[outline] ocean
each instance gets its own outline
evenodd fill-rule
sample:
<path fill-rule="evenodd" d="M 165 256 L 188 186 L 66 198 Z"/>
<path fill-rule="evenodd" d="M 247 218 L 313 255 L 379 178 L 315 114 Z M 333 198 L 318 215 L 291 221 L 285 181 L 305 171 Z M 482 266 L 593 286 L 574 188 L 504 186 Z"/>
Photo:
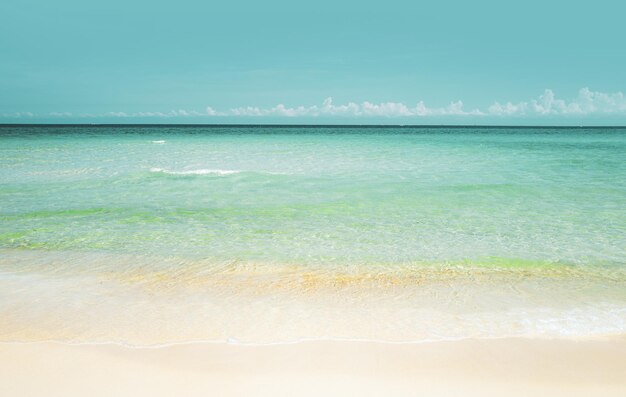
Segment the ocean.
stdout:
<path fill-rule="evenodd" d="M 147 346 L 198 341 L 245 343 L 280 343 L 308 339 L 346 339 L 410 342 L 463 338 L 524 337 L 581 337 L 626 333 L 626 128 L 583 128 L 272 126 L 101 126 L 0 126 L 0 341 L 60 341 L 80 343 L 118 343 Z"/>

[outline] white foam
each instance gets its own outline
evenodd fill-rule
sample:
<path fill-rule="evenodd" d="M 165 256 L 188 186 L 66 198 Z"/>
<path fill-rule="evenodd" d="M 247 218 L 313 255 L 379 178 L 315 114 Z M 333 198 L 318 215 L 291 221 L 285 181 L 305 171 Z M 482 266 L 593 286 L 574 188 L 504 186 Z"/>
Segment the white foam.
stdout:
<path fill-rule="evenodd" d="M 179 171 L 173 171 L 160 168 L 151 168 L 150 170 L 151 172 L 162 173 L 173 175 L 214 175 L 223 176 L 240 173 L 242 171 L 236 170 L 232 170 L 210 169 L 202 169 Z"/>
<path fill-rule="evenodd" d="M 152 141 L 152 143 L 157 144 L 163 144 L 167 141 L 163 140 L 154 140 L 156 141 Z"/>

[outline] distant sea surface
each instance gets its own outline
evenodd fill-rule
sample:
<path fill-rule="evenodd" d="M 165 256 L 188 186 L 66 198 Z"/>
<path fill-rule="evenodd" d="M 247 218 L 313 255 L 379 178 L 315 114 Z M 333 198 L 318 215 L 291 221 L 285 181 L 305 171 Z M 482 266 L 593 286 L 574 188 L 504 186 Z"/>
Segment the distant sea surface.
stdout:
<path fill-rule="evenodd" d="M 448 128 L 91 126 L 0 126 L 0 341 L 118 342 L 134 345 L 153 345 L 194 341 L 285 342 L 303 339 L 367 339 L 406 342 L 472 337 L 579 337 L 626 333 L 626 128 Z"/>

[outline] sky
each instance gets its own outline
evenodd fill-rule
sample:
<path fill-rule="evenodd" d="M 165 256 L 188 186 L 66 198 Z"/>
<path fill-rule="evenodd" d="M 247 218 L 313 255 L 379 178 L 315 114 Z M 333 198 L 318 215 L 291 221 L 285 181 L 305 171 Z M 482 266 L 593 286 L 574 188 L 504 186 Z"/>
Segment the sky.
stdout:
<path fill-rule="evenodd" d="M 63 0 L 3 0 L 0 4 L 0 123 L 185 123 L 392 124 L 563 125 L 626 125 L 626 32 L 623 21 L 626 10 L 625 1 L 393 1 L 233 1 Z"/>

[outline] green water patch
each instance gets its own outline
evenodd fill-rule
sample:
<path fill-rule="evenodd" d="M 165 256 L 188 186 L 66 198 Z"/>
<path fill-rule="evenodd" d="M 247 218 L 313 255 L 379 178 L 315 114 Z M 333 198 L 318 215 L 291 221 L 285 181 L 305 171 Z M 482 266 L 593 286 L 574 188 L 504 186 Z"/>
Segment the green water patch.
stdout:
<path fill-rule="evenodd" d="M 177 278 L 183 273 L 192 278 L 221 273 L 246 275 L 252 282 L 256 279 L 262 280 L 270 275 L 284 274 L 287 278 L 308 275 L 324 278 L 346 275 L 355 280 L 369 281 L 395 279 L 393 285 L 406 285 L 455 279 L 473 282 L 507 279 L 513 282 L 531 279 L 558 280 L 596 280 L 598 286 L 617 287 L 626 283 L 626 270 L 624 265 L 595 263 L 580 265 L 571 263 L 517 258 L 503 258 L 467 259 L 455 261 L 371 262 L 356 261 L 350 262 L 329 260 L 322 263 L 311 263 L 295 260 L 257 260 L 238 257 L 219 258 L 203 257 L 198 258 L 170 254 L 162 256 L 146 252 L 140 254 L 107 249 L 104 245 L 79 248 L 58 244 L 44 245 L 35 242 L 29 245 L 0 249 L 0 265 L 10 271 L 23 271 L 23 264 L 33 271 L 73 272 L 80 270 L 88 273 L 104 271 L 115 273 L 131 272 L 148 275 L 158 272 L 171 278 Z"/>
<path fill-rule="evenodd" d="M 492 257 L 487 257 L 479 259 L 467 259 L 452 261 L 447 261 L 440 265 L 451 267 L 459 267 L 478 270 L 502 272 L 530 276 L 555 277 L 592 277 L 621 282 L 626 282 L 626 263 L 620 263 L 605 261 L 595 261 L 591 263 L 577 263 L 565 261 L 559 261 L 535 259 Z"/>
<path fill-rule="evenodd" d="M 98 208 L 69 209 L 55 210 L 43 210 L 27 212 L 16 214 L 8 214 L 0 215 L 0 220 L 9 221 L 48 220 L 56 220 L 60 221 L 67 220 L 87 218 L 105 218 L 109 221 L 114 221 L 122 223 L 151 223 L 168 222 L 167 213 L 160 215 L 157 211 L 139 210 L 128 208 L 106 208 L 100 207 Z"/>
<path fill-rule="evenodd" d="M 0 244 L 1 246 L 8 245 L 12 245 L 27 237 L 29 235 L 29 231 L 21 231 L 17 232 L 12 232 L 0 233 Z"/>
<path fill-rule="evenodd" d="M 457 261 L 449 262 L 449 264 L 456 265 L 461 265 L 477 267 L 498 267 L 508 269 L 536 269 L 559 268 L 571 266 L 573 265 L 562 262 L 541 260 L 536 260 L 516 258 L 490 257 L 487 257 L 482 259 L 468 259 Z"/>
<path fill-rule="evenodd" d="M 118 212 L 118 209 L 104 208 L 86 208 L 82 209 L 73 209 L 51 210 L 44 210 L 34 211 L 17 214 L 6 214 L 0 216 L 0 220 L 8 220 L 27 219 L 44 218 L 67 217 L 77 217 L 108 214 Z"/>

